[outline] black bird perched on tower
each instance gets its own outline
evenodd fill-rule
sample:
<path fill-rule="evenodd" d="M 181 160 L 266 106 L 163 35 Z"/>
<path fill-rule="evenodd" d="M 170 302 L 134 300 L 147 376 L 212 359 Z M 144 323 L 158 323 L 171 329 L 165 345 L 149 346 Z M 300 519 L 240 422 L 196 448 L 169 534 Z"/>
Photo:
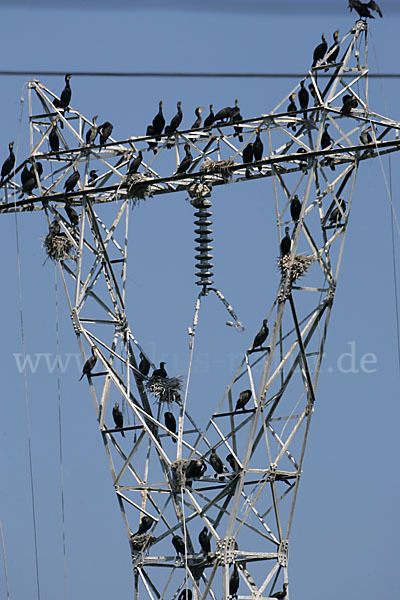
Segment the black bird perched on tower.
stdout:
<path fill-rule="evenodd" d="M 318 96 L 317 89 L 317 88 L 312 82 L 308 87 L 312 96 L 314 100 L 314 106 L 318 106 L 320 104 L 320 100 Z"/>
<path fill-rule="evenodd" d="M 210 104 L 210 112 L 208 116 L 206 118 L 204 122 L 204 127 L 207 128 L 212 126 L 215 120 L 215 116 L 213 110 L 213 106 L 214 105 Z"/>
<path fill-rule="evenodd" d="M 169 135 L 177 131 L 178 128 L 183 118 L 183 113 L 181 107 L 181 101 L 177 101 L 177 112 L 171 120 L 170 124 L 165 127 L 165 134 Z M 173 144 L 169 142 L 167 142 L 167 148 L 172 148 Z"/>
<path fill-rule="evenodd" d="M 32 165 L 31 169 L 30 170 L 31 174 L 35 177 L 36 175 L 36 173 L 39 180 L 40 180 L 43 173 L 43 166 L 41 162 L 35 161 Z M 36 166 L 36 170 L 35 168 Z"/>
<path fill-rule="evenodd" d="M 65 210 L 71 224 L 74 228 L 78 226 L 79 222 L 79 215 L 71 205 L 70 201 L 67 201 L 65 205 Z"/>
<path fill-rule="evenodd" d="M 210 458 L 209 460 L 211 465 L 215 471 L 216 473 L 215 478 L 218 474 L 222 474 L 224 470 L 223 464 L 221 460 L 216 453 L 216 450 L 213 448 L 211 451 Z M 222 481 L 225 478 L 221 478 Z"/>
<path fill-rule="evenodd" d="M 139 167 L 142 162 L 143 155 L 141 150 L 139 150 L 138 155 L 137 157 L 132 160 L 129 166 L 127 173 L 127 175 L 131 175 L 137 173 Z"/>
<path fill-rule="evenodd" d="M 149 371 L 151 366 L 150 363 L 144 355 L 143 353 L 140 353 L 140 361 L 138 369 L 144 376 L 148 376 Z"/>
<path fill-rule="evenodd" d="M 348 6 L 351 12 L 354 8 L 357 11 L 360 17 L 369 18 L 375 18 L 372 14 L 369 9 L 370 9 L 378 13 L 381 18 L 384 17 L 381 10 L 377 3 L 373 0 L 367 3 L 363 3 L 358 0 L 349 0 Z"/>
<path fill-rule="evenodd" d="M 287 108 L 287 111 L 288 113 L 297 112 L 297 108 L 295 102 L 296 94 L 294 93 L 290 95 L 290 102 Z M 287 125 L 288 129 L 291 125 L 293 131 L 296 131 L 296 127 L 294 123 L 290 124 L 290 123 Z"/>
<path fill-rule="evenodd" d="M 324 34 L 323 33 L 321 37 L 322 41 L 314 50 L 313 57 L 312 69 L 316 66 L 319 61 L 323 59 L 327 51 L 328 47 L 326 40 L 326 38 Z"/>
<path fill-rule="evenodd" d="M 100 146 L 101 146 L 106 143 L 107 140 L 111 134 L 113 129 L 113 125 L 109 122 L 107 121 L 98 127 L 98 129 L 100 136 L 100 140 L 99 142 Z"/>
<path fill-rule="evenodd" d="M 89 172 L 89 177 L 87 185 L 90 186 L 92 186 L 97 178 L 97 172 L 99 171 L 94 169 Z"/>
<path fill-rule="evenodd" d="M 224 107 L 224 108 L 217 112 L 215 116 L 215 122 L 220 121 L 220 122 L 224 122 L 226 123 L 231 117 L 232 112 L 233 108 L 231 107 Z"/>
<path fill-rule="evenodd" d="M 116 428 L 121 429 L 123 428 L 123 415 L 120 409 L 119 410 L 119 405 L 120 404 L 116 403 L 115 404 L 112 411 L 113 418 L 116 426 Z M 122 436 L 125 437 L 125 435 L 124 431 L 121 431 Z"/>
<path fill-rule="evenodd" d="M 358 104 L 358 103 L 357 99 L 353 96 L 349 94 L 345 94 L 342 99 L 343 105 L 341 109 L 341 114 L 344 116 L 350 116 L 351 114 L 351 110 L 357 108 Z"/>
<path fill-rule="evenodd" d="M 153 379 L 158 378 L 167 378 L 168 376 L 164 366 L 167 363 L 163 362 L 160 362 L 160 366 L 159 369 L 154 370 L 152 376 Z"/>
<path fill-rule="evenodd" d="M 226 460 L 231 467 L 231 469 L 235 472 L 239 471 L 239 465 L 232 453 L 231 453 L 227 455 Z"/>
<path fill-rule="evenodd" d="M 172 412 L 165 412 L 164 417 L 165 424 L 167 428 L 171 433 L 176 434 L 176 420 Z M 176 440 L 172 437 L 173 442 L 176 443 Z"/>
<path fill-rule="evenodd" d="M 254 155 L 253 144 L 251 141 L 243 150 L 242 155 L 243 163 L 245 164 L 252 163 Z M 246 167 L 246 177 L 249 178 L 250 176 L 250 171 L 249 167 Z"/>
<path fill-rule="evenodd" d="M 257 347 L 262 347 L 262 345 L 265 341 L 267 338 L 269 333 L 269 329 L 267 324 L 268 320 L 264 318 L 262 326 L 258 333 L 256 335 L 253 342 L 252 347 L 249 352 L 253 352 Z"/>
<path fill-rule="evenodd" d="M 329 217 L 330 224 L 336 223 L 340 223 L 342 216 L 342 214 L 337 205 L 332 211 Z M 346 203 L 344 199 L 339 199 L 339 206 L 341 207 L 343 214 L 345 213 L 346 209 Z"/>
<path fill-rule="evenodd" d="M 97 137 L 98 131 L 97 121 L 98 115 L 97 115 L 92 118 L 93 124 L 86 134 L 86 144 L 89 145 L 93 143 Z"/>
<path fill-rule="evenodd" d="M 203 552 L 207 555 L 211 552 L 211 543 L 208 534 L 208 530 L 206 526 L 205 526 L 198 536 L 198 539 Z"/>
<path fill-rule="evenodd" d="M 231 113 L 230 120 L 231 118 L 231 123 L 237 123 L 243 120 L 240 112 L 239 103 L 238 99 L 235 99 L 235 106 L 231 109 Z M 238 136 L 239 142 L 243 142 L 243 138 L 241 134 L 242 134 L 243 128 L 239 126 L 234 126 L 234 137 Z"/>
<path fill-rule="evenodd" d="M 139 526 L 138 531 L 134 534 L 132 535 L 141 535 L 146 533 L 152 526 L 155 520 L 147 515 L 144 515 L 142 519 Z"/>
<path fill-rule="evenodd" d="M 92 355 L 86 361 L 83 366 L 82 373 L 81 378 L 80 376 L 79 382 L 84 376 L 85 375 L 91 375 L 91 373 L 97 361 L 97 358 L 95 354 L 95 348 L 93 345 L 92 350 Z"/>
<path fill-rule="evenodd" d="M 307 90 L 304 86 L 306 80 L 302 80 L 300 83 L 300 89 L 298 95 L 299 102 L 300 106 L 303 111 L 307 110 L 309 102 L 309 94 Z M 307 114 L 305 111 L 303 114 L 304 119 L 307 119 Z"/>
<path fill-rule="evenodd" d="M 33 190 L 37 185 L 36 177 L 30 170 L 29 175 L 23 184 L 21 193 L 18 198 L 22 198 L 26 193 L 29 196 Z"/>
<path fill-rule="evenodd" d="M 371 126 L 369 126 L 362 131 L 360 135 L 360 142 L 364 145 L 365 145 L 373 143 L 372 137 L 371 136 L 369 132 L 372 130 Z"/>
<path fill-rule="evenodd" d="M 71 192 L 79 181 L 80 177 L 79 171 L 75 168 L 73 173 L 67 178 L 64 184 L 64 187 L 65 193 Z"/>
<path fill-rule="evenodd" d="M 186 469 L 186 479 L 193 479 L 202 477 L 204 473 L 207 469 L 207 467 L 203 459 L 192 459 Z"/>
<path fill-rule="evenodd" d="M 285 600 L 285 599 L 287 596 L 287 591 L 288 585 L 289 584 L 285 583 L 283 585 L 283 590 L 281 591 L 279 591 L 269 596 L 271 598 L 275 598 L 278 600 Z"/>
<path fill-rule="evenodd" d="M 155 134 L 154 128 L 152 125 L 148 125 L 146 129 L 146 136 L 154 136 Z M 157 143 L 155 142 L 148 142 L 148 148 L 149 150 L 153 150 L 153 153 L 156 154 L 157 148 Z"/>
<path fill-rule="evenodd" d="M 3 183 L 3 180 L 10 174 L 14 167 L 15 163 L 15 155 L 13 151 L 14 142 L 10 142 L 8 148 L 9 146 L 9 155 L 2 165 L 1 174 L 0 187 Z"/>
<path fill-rule="evenodd" d="M 203 107 L 197 107 L 195 110 L 195 114 L 197 118 L 191 127 L 191 129 L 195 129 L 203 127 L 202 126 L 202 118 L 201 114 L 203 110 Z"/>
<path fill-rule="evenodd" d="M 177 535 L 173 535 L 172 539 L 172 543 L 176 551 L 177 555 L 181 554 L 183 557 L 185 554 L 185 545 L 184 541 L 181 536 Z"/>
<path fill-rule="evenodd" d="M 281 241 L 280 246 L 281 255 L 282 257 L 287 255 L 290 254 L 291 246 L 291 239 L 289 233 L 289 227 L 285 227 L 285 234 L 286 234 Z"/>
<path fill-rule="evenodd" d="M 332 144 L 333 140 L 328 132 L 328 128 L 329 124 L 325 124 L 325 128 L 321 138 L 321 148 L 324 149 L 328 148 L 331 144 Z M 328 157 L 327 159 L 327 163 L 333 171 L 335 170 L 335 166 L 332 158 Z"/>
<path fill-rule="evenodd" d="M 192 600 L 192 591 L 189 589 L 183 589 L 180 594 L 178 598 L 178 600 Z"/>
<path fill-rule="evenodd" d="M 152 122 L 152 126 L 153 128 L 154 134 L 156 137 L 158 140 L 164 128 L 165 124 L 165 119 L 163 115 L 163 111 L 162 109 L 163 103 L 161 100 L 159 103 L 159 110 Z M 153 134 L 148 134 L 151 135 Z"/>
<path fill-rule="evenodd" d="M 235 409 L 235 412 L 239 410 L 244 409 L 246 405 L 249 401 L 250 400 L 252 395 L 252 391 L 249 389 L 246 390 L 241 392 L 237 401 Z"/>
<path fill-rule="evenodd" d="M 297 222 L 299 218 L 301 211 L 301 204 L 298 198 L 297 193 L 293 198 L 290 205 L 290 211 L 293 221 Z"/>
<path fill-rule="evenodd" d="M 340 47 L 338 41 L 339 30 L 336 30 L 333 34 L 334 43 L 333 44 L 328 50 L 327 63 L 331 63 L 332 64 L 336 62 L 339 53 Z M 328 68 L 326 68 L 325 71 L 328 71 Z"/>
<path fill-rule="evenodd" d="M 31 178 L 32 174 L 30 169 L 27 168 L 27 164 L 26 162 L 20 176 L 21 178 L 21 182 L 22 186 L 24 186 L 28 179 Z"/>
<path fill-rule="evenodd" d="M 232 598 L 237 597 L 237 593 L 239 586 L 239 575 L 237 567 L 235 563 L 233 571 L 230 577 L 229 584 L 229 593 Z"/>
<path fill-rule="evenodd" d="M 53 126 L 49 134 L 49 142 L 52 152 L 59 152 L 60 144 L 57 125 L 57 121 L 55 119 L 52 123 Z M 57 153 L 57 160 L 60 160 L 60 157 Z"/>
<path fill-rule="evenodd" d="M 61 91 L 60 99 L 55 98 L 53 103 L 55 107 L 64 109 L 64 111 L 67 110 L 71 100 L 72 92 L 70 85 L 71 74 L 65 74 L 65 86 L 62 92 Z"/>
<path fill-rule="evenodd" d="M 185 156 L 182 160 L 175 173 L 176 174 L 182 174 L 186 172 L 190 166 L 193 160 L 193 157 L 190 151 L 190 146 L 187 142 L 184 146 L 185 152 Z"/>
<path fill-rule="evenodd" d="M 257 162 L 262 160 L 263 154 L 263 144 L 260 137 L 260 133 L 259 128 L 256 128 L 256 138 L 254 142 L 253 143 L 253 153 L 254 161 Z M 262 166 L 258 164 L 258 169 L 261 174 L 262 171 Z"/>

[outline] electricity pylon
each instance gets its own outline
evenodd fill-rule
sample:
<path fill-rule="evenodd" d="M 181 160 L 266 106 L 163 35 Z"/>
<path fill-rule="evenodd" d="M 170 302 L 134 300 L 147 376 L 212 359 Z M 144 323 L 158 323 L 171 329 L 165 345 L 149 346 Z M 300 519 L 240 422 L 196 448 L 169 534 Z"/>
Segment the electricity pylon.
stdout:
<path fill-rule="evenodd" d="M 300 83 L 270 113 L 232 125 L 229 120 L 207 129 L 180 131 L 158 137 L 134 137 L 118 142 L 111 137 L 102 145 L 85 143 L 85 134 L 93 123 L 72 107 L 64 111 L 54 106 L 55 95 L 38 81 L 29 81 L 30 155 L 5 182 L 0 212 L 43 210 L 50 226 L 45 248 L 59 265 L 74 329 L 84 360 L 92 351 L 98 362 L 87 377 L 130 547 L 136 598 L 190 598 L 189 589 L 195 598 L 268 598 L 288 582 L 289 539 L 317 386 L 352 203 L 359 162 L 400 150 L 399 124 L 370 110 L 368 88 L 368 27 L 361 19 L 340 42 L 336 62 L 330 62 L 330 54 L 303 78 L 311 94 L 309 108 L 284 113 L 289 97 L 299 89 Z M 138 370 L 139 354 L 146 357 L 146 340 L 137 340 L 125 314 L 128 228 L 131 205 L 155 195 L 187 191 L 195 208 L 199 295 L 189 336 L 191 357 L 195 351 L 196 327 L 201 304 L 211 291 L 224 301 L 237 327 L 242 327 L 230 305 L 213 285 L 210 242 L 212 207 L 211 197 L 218 186 L 270 177 L 273 183 L 279 243 L 288 227 L 279 263 L 281 278 L 274 298 L 268 298 L 270 309 L 260 320 L 269 319 L 269 338 L 243 351 L 243 357 L 205 428 L 199 427 L 191 414 L 188 379 L 183 390 L 179 379 L 152 378 Z M 178 166 L 183 145 L 189 144 L 194 159 L 186 173 L 163 176 L 156 170 L 172 144 Z M 111 422 L 111 398 L 119 397 L 136 424 L 120 429 Z M 26 164 L 33 172 L 37 185 L 27 199 L 17 199 L 19 174 Z M 260 133 L 265 143 L 262 159 L 243 166 L 242 152 Z M 126 168 L 139 150 L 143 151 L 142 173 L 126 175 Z M 64 184 L 75 168 L 80 172 L 79 188 L 63 192 Z M 60 151 L 51 153 L 47 145 L 51 131 L 57 129 Z M 64 216 L 63 206 L 81 209 L 78 222 Z M 203 527 L 211 548 L 201 551 L 197 538 Z M 165 412 L 176 413 L 177 425 L 164 423 Z M 236 401 L 244 390 L 245 406 L 236 410 Z M 175 539 L 176 551 L 171 542 L 173 534 L 182 538 L 183 549 Z M 221 469 L 215 459 L 214 449 L 225 465 Z M 297 195 L 300 203 L 295 210 L 293 200 Z M 254 368 L 262 363 L 261 376 Z M 37 163 L 44 165 L 42 176 Z"/>

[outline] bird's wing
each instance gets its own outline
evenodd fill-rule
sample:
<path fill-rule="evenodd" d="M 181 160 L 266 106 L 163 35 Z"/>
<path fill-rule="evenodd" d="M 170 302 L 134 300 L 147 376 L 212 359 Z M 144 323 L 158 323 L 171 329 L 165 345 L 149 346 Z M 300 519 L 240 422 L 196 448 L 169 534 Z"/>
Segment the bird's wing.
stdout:
<path fill-rule="evenodd" d="M 377 3 L 373 0 L 372 0 L 368 3 L 368 7 L 377 12 L 382 19 L 383 15 L 380 8 Z"/>

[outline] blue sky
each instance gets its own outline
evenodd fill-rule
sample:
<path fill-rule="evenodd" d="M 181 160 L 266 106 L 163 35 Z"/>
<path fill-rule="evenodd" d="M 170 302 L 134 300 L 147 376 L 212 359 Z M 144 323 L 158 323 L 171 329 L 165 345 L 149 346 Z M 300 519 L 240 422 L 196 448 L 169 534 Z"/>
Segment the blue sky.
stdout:
<path fill-rule="evenodd" d="M 295 517 L 290 557 L 291 597 L 332 600 L 343 594 L 357 598 L 375 598 L 384 589 L 397 598 L 400 588 L 396 573 L 399 535 L 398 507 L 400 498 L 396 472 L 399 373 L 395 316 L 390 206 L 379 161 L 361 164 L 331 323 Z M 76 4 L 54 10 L 45 2 L 35 3 L 35 8 L 1 2 L 2 33 L 0 69 L 75 71 L 197 71 L 306 72 L 322 31 L 330 37 L 337 27 L 343 35 L 354 23 L 343 0 L 331 4 L 331 11 L 272 12 L 272 5 L 250 2 L 248 13 L 221 2 L 223 11 L 213 10 L 207 2 L 198 13 L 176 3 L 174 11 L 162 11 L 155 2 L 152 10 L 124 10 L 125 3 L 117 3 L 119 10 L 84 11 Z M 73 355 L 61 380 L 64 472 L 67 598 L 132 598 L 132 581 L 129 552 L 87 384 L 78 380 L 79 370 L 74 359 L 78 349 L 59 281 L 60 355 Z M 226 316 L 214 298 L 207 299 L 201 318 L 206 325 L 194 376 L 209 407 L 224 385 L 221 371 L 231 372 L 230 357 L 248 343 L 277 285 L 275 258 L 278 254 L 274 216 L 264 199 L 272 194 L 271 183 L 266 180 L 217 189 L 214 222 L 215 279 L 248 327 L 243 335 L 225 327 Z M 196 288 L 194 281 L 192 211 L 182 195 L 153 198 L 132 214 L 129 283 L 129 315 L 140 338 L 146 340 L 156 362 L 165 359 L 176 374 L 185 372 L 187 364 L 187 326 L 191 321 Z M 11 599 L 35 598 L 35 572 L 23 376 L 18 371 L 15 355 L 21 352 L 14 215 L 3 216 L 0 259 L 3 317 L 1 353 L 3 399 L 0 405 L 0 516 L 5 538 Z M 94 114 L 113 123 L 116 140 L 143 133 L 163 97 L 166 116 L 173 116 L 177 100 L 182 100 L 186 125 L 192 125 L 195 106 L 227 106 L 238 96 L 244 117 L 256 116 L 271 109 L 295 82 L 289 80 L 117 79 L 74 77 L 71 82 L 74 106 L 90 117 Z M 56 372 L 50 373 L 42 356 L 35 373 L 27 373 L 36 500 L 41 597 L 45 600 L 64 595 L 57 386 Z M 43 215 L 26 213 L 18 217 L 26 350 L 32 357 L 56 353 L 54 268 L 40 247 L 47 230 Z M 394 3 L 382 2 L 385 19 L 372 21 L 371 72 L 398 72 L 398 20 Z M 8 141 L 18 138 L 21 90 L 25 77 L 2 77 L 0 104 L 0 163 L 6 155 Z M 371 83 L 372 108 L 400 122 L 398 80 Z M 399 218 L 399 157 L 392 155 L 393 202 Z M 21 124 L 18 160 L 23 160 L 27 146 L 27 106 Z M 375 354 L 377 362 L 368 374 L 360 365 L 366 354 Z M 63 87 L 63 78 L 49 77 L 42 82 L 58 93 Z M 0 600 L 6 598 L 4 571 L 0 560 Z M 209 331 L 217 332 L 210 351 Z"/>

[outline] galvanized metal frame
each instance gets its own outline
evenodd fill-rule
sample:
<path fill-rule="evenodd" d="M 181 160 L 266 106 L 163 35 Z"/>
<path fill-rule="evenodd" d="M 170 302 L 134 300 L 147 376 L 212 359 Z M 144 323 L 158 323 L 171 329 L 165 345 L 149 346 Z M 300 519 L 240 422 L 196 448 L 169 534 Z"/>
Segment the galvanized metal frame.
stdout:
<path fill-rule="evenodd" d="M 319 100 L 316 105 L 293 115 L 280 111 L 295 87 L 271 113 L 242 122 L 244 143 L 237 145 L 231 124 L 221 124 L 209 130 L 179 131 L 174 135 L 176 169 L 182 144 L 189 143 L 196 158 L 188 174 L 161 176 L 155 169 L 157 160 L 167 154 L 167 137 L 162 135 L 156 154 L 143 163 L 147 176 L 131 182 L 122 171 L 136 153 L 155 138 L 135 137 L 119 142 L 112 139 L 102 147 L 84 145 L 84 130 L 92 123 L 72 107 L 66 115 L 52 105 L 55 95 L 38 81 L 29 81 L 30 133 L 30 157 L 16 168 L 16 175 L 27 161 L 43 161 L 52 168 L 38 183 L 38 193 L 20 202 L 15 197 L 20 188 L 15 176 L 6 181 L 0 212 L 44 210 L 48 220 L 57 219 L 74 248 L 74 261 L 58 261 L 73 325 L 84 360 L 94 347 L 98 362 L 88 381 L 132 555 L 135 598 L 175 598 L 188 586 L 196 599 L 229 598 L 229 580 L 232 564 L 239 567 L 240 586 L 238 598 L 266 599 L 288 579 L 289 541 L 308 434 L 316 399 L 316 390 L 349 219 L 359 162 L 400 149 L 399 124 L 370 110 L 368 94 L 368 28 L 362 20 L 340 41 L 343 57 L 335 65 L 322 64 L 309 72 L 306 79 L 314 84 Z M 184 397 L 175 398 L 179 419 L 177 435 L 171 434 L 162 421 L 163 404 L 159 401 L 153 409 L 148 388 L 136 365 L 139 351 L 145 353 L 146 342 L 137 339 L 125 316 L 128 230 L 131 204 L 154 195 L 185 191 L 200 204 L 215 186 L 272 177 L 279 239 L 285 226 L 292 226 L 291 250 L 277 290 L 265 315 L 272 324 L 267 347 L 256 352 L 244 350 L 242 360 L 203 431 L 191 416 L 187 394 L 190 384 L 189 372 Z M 176 476 L 178 469 L 184 472 L 188 460 L 201 457 L 208 463 L 211 449 L 232 454 L 239 466 L 218 476 L 204 475 L 191 483 Z M 268 153 L 258 164 L 244 166 L 239 161 L 244 147 L 254 138 L 257 127 L 268 139 Z M 126 440 L 122 440 L 120 430 L 110 426 L 110 397 L 118 398 L 135 424 L 125 426 Z M 63 124 L 61 159 L 44 149 L 54 117 Z M 81 189 L 65 194 L 60 189 L 75 165 L 84 166 Z M 74 231 L 60 212 L 67 198 L 81 210 L 79 232 Z M 213 550 L 208 558 L 198 551 L 194 538 L 205 525 L 211 537 Z M 139 550 L 135 530 L 142 515 L 155 519 L 150 533 Z M 310 264 L 301 282 L 290 279 L 301 246 Z M 191 357 L 195 351 L 197 321 L 203 297 L 212 289 L 205 286 L 197 299 L 190 337 Z M 234 400 L 244 388 L 252 389 L 252 408 L 234 412 Z M 356 97 L 360 106 L 345 117 L 337 103 L 346 92 Z M 169 539 L 175 532 L 185 538 L 186 554 L 176 559 Z M 293 224 L 288 207 L 295 193 L 303 195 L 299 222 Z M 107 226 L 100 216 L 101 204 L 116 202 L 113 222 Z M 93 188 L 88 186 L 88 172 L 95 162 L 104 169 Z M 325 122 L 331 123 L 332 148 L 320 149 Z M 366 125 L 372 126 L 373 143 L 365 146 L 357 138 Z M 328 67 L 332 75 L 323 91 L 318 88 L 318 72 Z M 356 83 L 365 81 L 365 95 L 356 94 Z M 261 171 L 246 178 L 246 168 L 261 167 Z M 203 170 L 200 163 L 213 156 L 214 164 Z M 328 223 L 334 209 L 339 209 L 340 219 Z M 34 100 L 38 100 L 43 112 L 34 114 Z M 215 162 L 231 159 L 223 169 Z M 347 205 L 344 212 L 339 201 L 345 196 Z M 379 137 L 375 132 L 377 125 L 384 128 Z M 351 82 L 341 76 L 354 73 Z M 289 176 L 299 174 L 294 184 Z M 328 174 L 329 164 L 337 169 Z M 115 265 L 123 265 L 117 275 Z"/>

